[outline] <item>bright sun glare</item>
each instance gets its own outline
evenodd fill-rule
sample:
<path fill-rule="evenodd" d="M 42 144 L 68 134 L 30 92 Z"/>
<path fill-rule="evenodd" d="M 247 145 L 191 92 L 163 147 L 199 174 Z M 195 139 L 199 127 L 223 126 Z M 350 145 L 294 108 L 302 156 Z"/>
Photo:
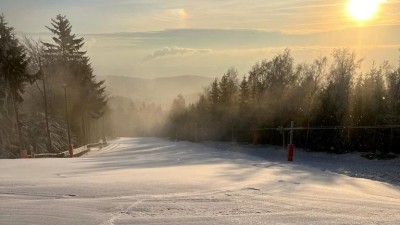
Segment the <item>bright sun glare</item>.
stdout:
<path fill-rule="evenodd" d="M 348 6 L 348 11 L 351 16 L 357 20 L 362 21 L 366 20 L 371 19 L 378 9 L 379 4 L 384 2 L 387 0 L 350 0 Z"/>

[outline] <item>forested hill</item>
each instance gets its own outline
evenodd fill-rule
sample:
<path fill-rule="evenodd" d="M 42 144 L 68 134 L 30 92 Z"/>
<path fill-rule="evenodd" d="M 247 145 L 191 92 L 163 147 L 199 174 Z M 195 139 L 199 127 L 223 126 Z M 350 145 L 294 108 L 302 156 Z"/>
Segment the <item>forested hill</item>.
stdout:
<path fill-rule="evenodd" d="M 197 100 L 199 95 L 203 90 L 213 79 L 209 77 L 188 75 L 150 79 L 133 77 L 107 75 L 109 76 L 99 76 L 99 80 L 105 80 L 106 82 L 108 94 L 122 96 L 130 98 L 138 102 L 152 102 L 163 105 L 168 108 L 173 100 L 178 94 L 182 94 L 188 102 L 193 102 Z"/>
<path fill-rule="evenodd" d="M 59 153 L 77 146 L 81 146 L 101 139 L 105 139 L 103 130 L 97 129 L 103 123 L 108 101 L 105 91 L 104 81 L 98 79 L 91 64 L 89 55 L 84 51 L 85 43 L 84 38 L 77 37 L 73 32 L 71 23 L 66 16 L 60 14 L 53 18 L 46 27 L 53 37 L 49 43 L 27 37 L 19 40 L 14 33 L 14 28 L 8 25 L 4 16 L 0 13 L 0 158 L 6 158 L 27 157 L 28 151 L 32 157 L 38 153 Z"/>

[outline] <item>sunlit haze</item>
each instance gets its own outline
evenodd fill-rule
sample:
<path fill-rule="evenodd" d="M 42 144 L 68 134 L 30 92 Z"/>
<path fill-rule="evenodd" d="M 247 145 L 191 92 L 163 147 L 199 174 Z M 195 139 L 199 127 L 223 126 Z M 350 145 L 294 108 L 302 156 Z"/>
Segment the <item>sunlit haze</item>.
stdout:
<path fill-rule="evenodd" d="M 366 0 L 368 1 L 362 0 L 350 0 L 348 8 L 349 13 L 356 19 L 361 21 L 364 20 L 371 19 L 374 15 L 378 9 L 380 3 L 382 3 L 386 1 L 384 0 Z"/>
<path fill-rule="evenodd" d="M 46 40 L 51 37 L 44 25 L 50 25 L 50 19 L 60 13 L 67 16 L 73 26 L 73 32 L 85 38 L 87 51 L 91 58 L 96 73 L 100 75 L 121 75 L 141 77 L 157 77 L 181 75 L 199 75 L 211 77 L 220 76 L 231 66 L 236 66 L 241 74 L 247 73 L 254 63 L 263 59 L 267 59 L 286 48 L 290 48 L 297 61 L 301 59 L 308 62 L 321 55 L 330 55 L 334 48 L 347 47 L 354 51 L 369 64 L 375 60 L 378 64 L 385 60 L 396 63 L 398 58 L 400 18 L 400 2 L 396 0 L 339 0 L 335 1 L 315 0 L 281 0 L 229 1 L 225 0 L 217 1 L 210 0 L 200 1 L 190 0 L 186 1 L 170 0 L 104 0 L 64 1 L 42 0 L 37 1 L 23 0 L 19 1 L 9 0 L 1 0 L 1 9 L 6 18 L 19 34 L 25 34 Z"/>
<path fill-rule="evenodd" d="M 400 0 L 0 0 L 0 225 L 60 224 L 103 225 L 142 224 L 194 225 L 283 224 L 310 225 L 377 224 L 400 225 Z"/>

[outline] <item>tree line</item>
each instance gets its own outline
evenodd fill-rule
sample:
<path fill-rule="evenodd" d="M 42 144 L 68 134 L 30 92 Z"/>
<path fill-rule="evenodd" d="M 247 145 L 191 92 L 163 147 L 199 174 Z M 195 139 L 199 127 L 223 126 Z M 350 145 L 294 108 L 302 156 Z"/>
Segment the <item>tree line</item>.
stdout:
<path fill-rule="evenodd" d="M 281 144 L 287 142 L 287 132 L 277 129 L 266 129 L 270 128 L 288 127 L 291 121 L 295 121 L 296 127 L 303 127 L 308 129 L 295 131 L 295 145 L 309 150 L 335 152 L 364 151 L 370 151 L 386 153 L 393 152 L 399 153 L 400 141 L 400 128 L 386 126 L 400 124 L 400 67 L 393 67 L 387 61 L 381 65 L 373 64 L 368 72 L 360 72 L 360 66 L 362 61 L 357 58 L 356 54 L 347 49 L 337 49 L 333 51 L 332 56 L 329 63 L 327 57 L 316 58 L 312 63 L 295 64 L 289 48 L 268 60 L 264 60 L 255 64 L 247 74 L 241 78 L 235 68 L 231 68 L 219 79 L 215 79 L 204 91 L 197 103 L 186 105 L 183 97 L 179 96 L 174 100 L 165 130 L 167 136 L 178 139 L 191 140 L 230 140 L 260 144 Z M 372 129 L 355 129 L 355 126 L 376 126 Z M 333 128 L 315 130 L 310 128 Z"/>
<path fill-rule="evenodd" d="M 161 106 L 157 104 L 149 102 L 135 102 L 129 98 L 121 96 L 110 96 L 108 103 L 109 109 L 106 113 L 106 121 L 105 125 L 108 137 L 123 137 L 154 136 L 158 136 L 162 135 L 161 131 L 165 121 L 165 114 Z"/>
<path fill-rule="evenodd" d="M 17 38 L 14 32 L 14 28 L 8 25 L 4 16 L 0 14 L 0 149 L 0 158 L 14 158 L 19 156 L 21 150 L 29 150 L 30 154 L 47 152 L 52 153 L 66 151 L 70 140 L 76 147 L 106 136 L 101 128 L 103 114 L 107 111 L 107 98 L 105 91 L 104 81 L 97 81 L 89 58 L 83 48 L 85 43 L 83 38 L 78 38 L 72 31 L 72 27 L 66 16 L 57 15 L 46 28 L 53 34 L 51 42 L 38 41 L 24 36 L 23 41 Z"/>

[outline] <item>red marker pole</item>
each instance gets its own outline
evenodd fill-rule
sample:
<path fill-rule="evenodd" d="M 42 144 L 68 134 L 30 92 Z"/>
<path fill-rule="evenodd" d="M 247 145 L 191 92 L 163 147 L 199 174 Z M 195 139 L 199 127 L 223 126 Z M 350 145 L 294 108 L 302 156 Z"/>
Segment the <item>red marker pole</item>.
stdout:
<path fill-rule="evenodd" d="M 288 160 L 289 162 L 293 161 L 294 157 L 294 146 L 293 144 L 289 144 L 288 147 Z"/>
<path fill-rule="evenodd" d="M 26 149 L 22 150 L 20 150 L 20 158 L 28 158 L 28 154 Z"/>
<path fill-rule="evenodd" d="M 68 147 L 69 157 L 71 157 L 72 159 L 73 155 L 73 146 L 71 143 Z"/>
<path fill-rule="evenodd" d="M 288 147 L 288 161 L 291 162 L 294 160 L 294 150 L 293 139 L 293 135 L 294 121 L 291 121 L 290 136 L 290 141 Z"/>

